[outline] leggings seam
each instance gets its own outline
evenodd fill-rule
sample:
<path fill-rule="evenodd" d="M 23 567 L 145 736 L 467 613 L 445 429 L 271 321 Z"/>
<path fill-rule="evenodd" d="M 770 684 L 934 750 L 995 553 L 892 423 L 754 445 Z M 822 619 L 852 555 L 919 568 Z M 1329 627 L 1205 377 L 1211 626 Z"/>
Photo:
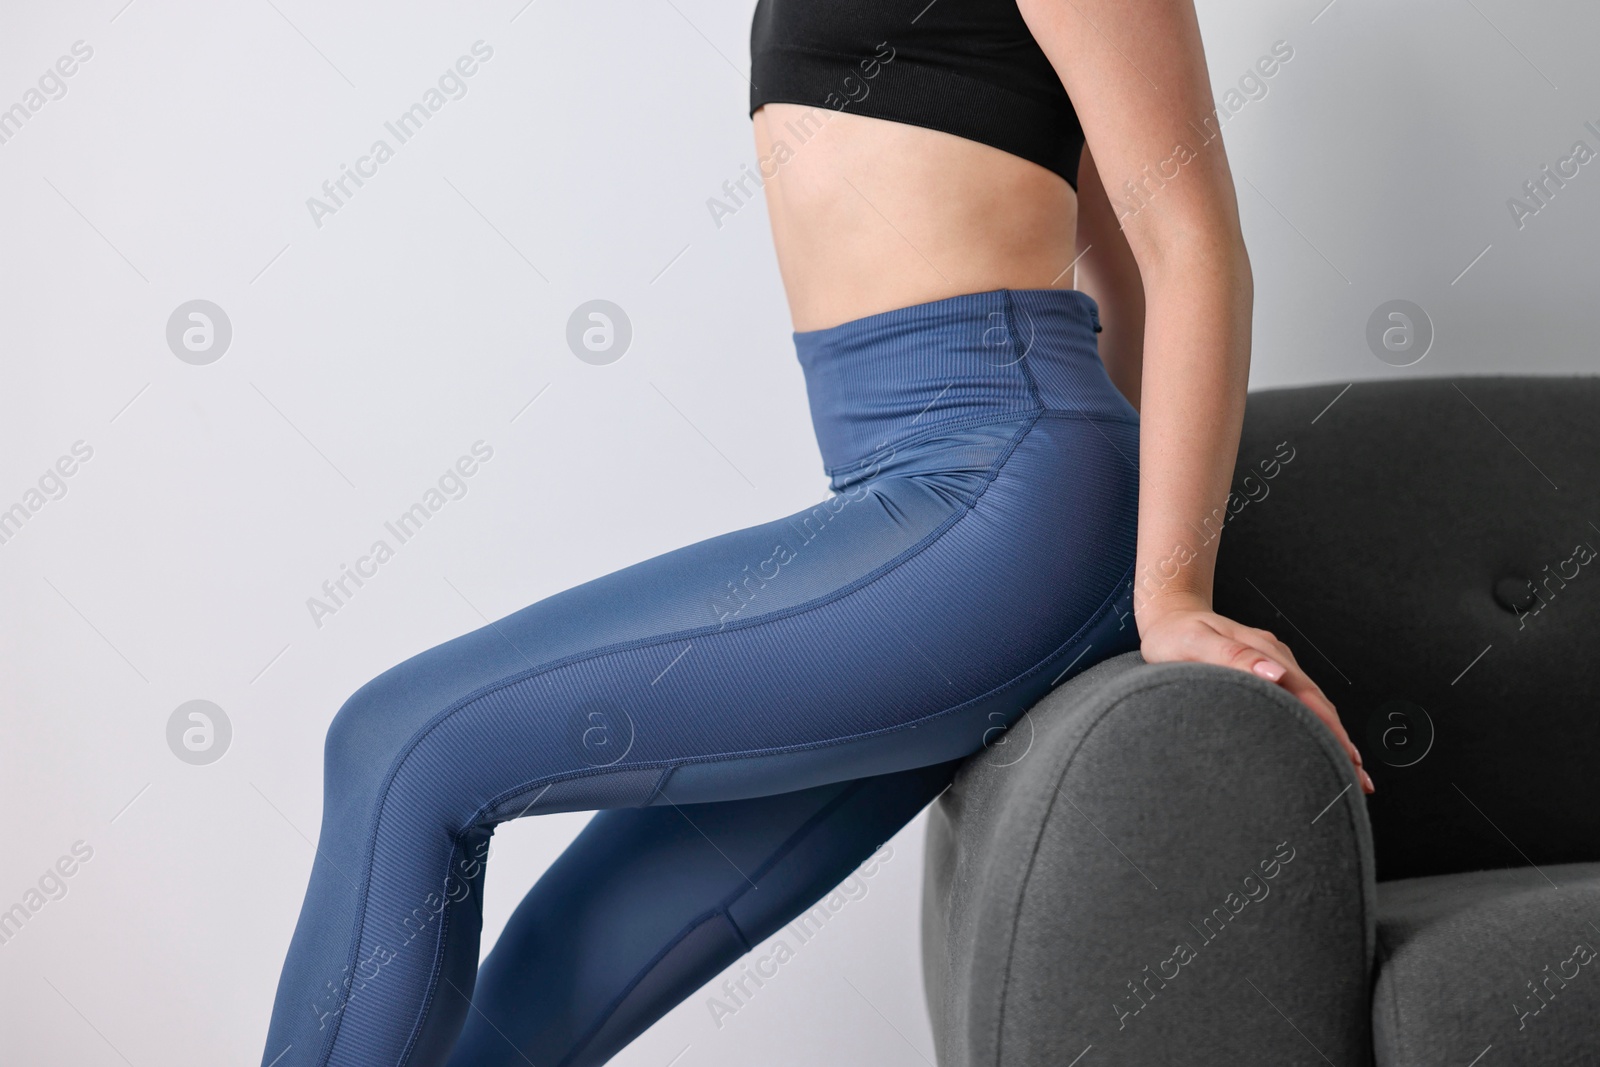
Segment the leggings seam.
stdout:
<path fill-rule="evenodd" d="M 1121 415 L 1112 414 L 1098 415 L 1079 410 L 1047 408 L 1039 414 L 1041 419 L 1051 419 L 1081 421 L 1089 422 L 1094 424 L 1115 423 L 1138 427 L 1140 423 L 1137 417 L 1131 418 Z"/>
<path fill-rule="evenodd" d="M 1018 409 L 1001 413 L 986 413 L 939 422 L 895 440 L 886 439 L 877 447 L 890 446 L 896 450 L 911 446 L 931 437 L 976 425 L 1005 425 L 1010 423 L 1033 420 L 1045 409 L 1036 407 Z M 862 470 L 867 463 L 879 454 L 875 452 L 870 455 L 824 469 L 824 473 L 833 479 Z"/>
<path fill-rule="evenodd" d="M 617 652 L 667 643 L 683 639 L 681 635 L 660 635 L 568 656 L 488 684 L 441 711 L 413 737 L 384 778 L 381 794 L 365 840 L 376 841 L 390 787 L 404 764 L 426 736 L 449 717 L 487 695 L 570 663 Z M 854 592 L 925 551 L 973 509 L 1036 423 L 1041 413 L 1036 411 L 1014 435 L 993 463 L 972 503 L 958 509 L 918 542 L 860 578 L 827 595 L 801 605 L 748 620 L 747 625 L 784 618 L 804 610 L 813 610 Z M 353 966 L 364 938 L 374 857 L 370 856 L 364 865 L 354 942 L 348 954 L 348 965 Z M 342 1011 L 316 1062 L 319 1067 L 326 1067 L 342 1029 Z M 501 799 L 495 797 L 477 810 L 468 826 Z M 409 1049 L 422 1022 L 419 1018 L 405 1044 Z M 718 626 L 681 632 L 699 634 L 726 628 Z M 431 987 L 426 1002 L 431 1003 Z"/>
<path fill-rule="evenodd" d="M 909 447 L 931 437 L 973 426 L 993 426 L 1037 419 L 1064 419 L 1088 421 L 1094 423 L 1122 423 L 1136 426 L 1140 424 L 1136 414 L 1132 417 L 1119 413 L 1094 414 L 1084 410 L 1050 407 L 1041 403 L 1041 407 L 1031 409 L 1023 409 L 998 415 L 986 414 L 941 422 L 905 437 L 882 443 L 897 449 Z M 855 472 L 863 468 L 876 454 L 824 469 L 824 473 L 832 479 Z"/>
<path fill-rule="evenodd" d="M 593 1039 L 606 1020 L 610 1018 L 622 1001 L 656 965 L 691 933 L 723 913 L 721 908 L 712 908 L 695 915 L 645 963 L 595 1022 L 552 1067 L 566 1067 L 574 1056 L 583 1051 Z M 750 947 L 735 925 L 735 931 L 748 953 Z"/>
<path fill-rule="evenodd" d="M 805 752 L 869 739 L 924 725 L 1014 688 L 1043 671 L 1044 666 L 1072 646 L 1110 611 L 1131 579 L 1136 561 L 1126 568 L 1102 603 L 1076 631 L 1036 664 L 1014 677 L 960 703 L 906 722 L 825 740 L 766 749 L 742 750 L 629 765 L 635 769 L 676 768 L 702 763 Z M 474 818 L 493 807 L 554 781 L 569 781 L 604 774 L 611 768 L 598 768 L 565 775 L 554 775 L 534 779 L 502 793 L 480 808 Z"/>
<path fill-rule="evenodd" d="M 1016 326 L 1018 308 L 1010 291 L 1005 289 L 1004 294 L 1008 336 L 1012 344 L 1012 349 L 1016 356 L 1014 363 L 1022 374 L 1030 394 L 1037 406 L 1041 409 L 1046 407 L 1035 379 L 1027 362 L 1027 350 L 1017 351 L 1021 343 Z"/>
<path fill-rule="evenodd" d="M 447 891 L 445 901 L 441 909 L 440 921 L 432 955 L 429 980 L 423 1003 L 399 1058 L 399 1067 L 406 1067 L 422 1031 L 423 1024 L 434 1001 L 443 970 L 444 950 L 447 940 L 453 902 L 449 900 Z M 447 883 L 463 834 L 453 832 L 451 850 L 446 863 L 445 879 Z M 359 956 L 359 941 L 356 949 Z"/>
<path fill-rule="evenodd" d="M 436 998 L 439 985 L 442 980 L 443 964 L 451 917 L 451 907 L 449 903 L 443 908 L 438 934 L 432 955 L 433 959 L 430 971 L 430 980 L 426 989 L 423 1004 L 413 1025 L 399 1060 L 399 1067 L 406 1067 L 421 1035 L 428 1013 Z"/>
<path fill-rule="evenodd" d="M 918 542 L 849 584 L 827 594 L 785 609 L 780 609 L 743 621 L 743 628 L 816 610 L 863 588 L 931 547 L 972 509 L 1037 420 L 1036 414 L 1024 429 L 1015 436 L 992 466 L 972 504 L 964 505 Z M 569 656 L 510 678 L 491 683 L 449 707 L 419 732 L 425 734 L 446 717 L 489 694 L 532 677 L 577 662 L 636 648 L 669 644 L 686 639 L 688 634 L 701 635 L 699 631 L 682 631 L 672 634 L 623 643 Z M 639 768 L 675 766 L 721 759 L 742 753 L 720 753 L 706 756 L 630 765 Z M 871 735 L 880 731 L 867 731 L 850 737 L 781 748 L 776 750 L 756 750 L 756 755 L 772 751 L 804 750 Z M 474 817 L 532 786 L 527 783 L 492 798 L 475 813 Z M 608 768 L 597 768 L 563 776 L 551 776 L 549 780 L 575 779 L 605 773 Z"/>
<path fill-rule="evenodd" d="M 897 567 L 930 546 L 961 518 L 974 509 L 977 502 L 1016 447 L 1037 421 L 1036 416 L 998 460 L 972 503 L 958 510 L 919 543 L 866 575 L 835 593 L 780 612 L 776 611 L 749 621 L 749 626 L 759 622 L 789 617 L 805 610 L 814 610 L 861 588 Z M 1038 665 L 1014 679 L 952 707 L 934 712 L 908 723 L 855 733 L 841 738 L 835 738 L 770 749 L 746 750 L 710 754 L 702 756 L 677 758 L 669 761 L 655 761 L 629 765 L 639 769 L 651 768 L 657 766 L 673 768 L 707 762 L 716 762 L 749 755 L 754 756 L 770 755 L 795 751 L 807 751 L 822 748 L 892 732 L 905 728 L 913 723 L 921 723 L 964 707 L 971 703 L 1001 691 L 1018 681 L 1026 678 L 1038 669 Z M 590 769 L 563 776 L 552 776 L 525 783 L 491 798 L 474 813 L 474 821 L 486 811 L 547 781 L 559 781 L 574 780 L 606 773 L 609 768 Z M 1080 633 L 1103 615 L 1116 596 L 1116 589 L 1120 589 L 1122 582 L 1120 578 L 1114 590 L 1085 624 L 1073 636 L 1074 640 Z M 663 644 L 670 643 L 681 638 L 669 638 L 658 642 Z M 468 704 L 478 697 L 468 697 Z M 593 655 L 609 654 L 611 650 Z M 454 710 L 461 710 L 464 704 Z"/>
<path fill-rule="evenodd" d="M 671 765 L 662 768 L 662 773 L 658 774 L 655 782 L 650 792 L 638 806 L 643 807 L 651 806 L 658 796 L 664 795 L 664 789 L 667 782 L 671 777 L 674 769 Z"/>
<path fill-rule="evenodd" d="M 639 970 L 555 1067 L 565 1067 L 573 1055 L 583 1051 L 626 998 L 660 961 L 687 936 L 711 918 L 721 914 L 744 946 L 743 956 L 753 950 L 754 946 L 745 932 L 733 918 L 728 909 L 750 888 L 748 881 L 727 896 L 713 908 L 699 914 L 690 921 Z M 855 779 L 848 783 L 847 787 L 806 820 L 753 872 L 750 880 L 762 877 L 797 846 L 821 820 L 830 815 L 859 790 L 865 779 Z"/>
<path fill-rule="evenodd" d="M 764 863 L 753 872 L 755 877 L 761 877 L 768 873 L 783 859 L 787 857 L 821 820 L 830 815 L 852 797 L 866 781 L 866 777 L 851 780 L 845 789 L 804 822 Z M 738 902 L 751 886 L 747 883 L 739 886 L 720 903 L 719 907 L 725 911 Z M 737 928 L 749 947 L 747 938 L 729 914 L 729 921 Z"/>

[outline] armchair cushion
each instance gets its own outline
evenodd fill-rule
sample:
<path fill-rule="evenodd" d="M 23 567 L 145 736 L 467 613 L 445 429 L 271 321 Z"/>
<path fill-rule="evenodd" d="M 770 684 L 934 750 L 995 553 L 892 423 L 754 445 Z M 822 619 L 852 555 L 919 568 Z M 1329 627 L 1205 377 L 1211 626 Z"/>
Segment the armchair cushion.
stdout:
<path fill-rule="evenodd" d="M 1378 973 L 1374 996 L 1374 1040 L 1379 1067 L 1464 1067 L 1482 1055 L 1482 1066 L 1504 1067 L 1594 1063 L 1600 1058 L 1593 1029 L 1600 1005 L 1600 863 L 1583 863 L 1467 872 L 1378 884 Z"/>

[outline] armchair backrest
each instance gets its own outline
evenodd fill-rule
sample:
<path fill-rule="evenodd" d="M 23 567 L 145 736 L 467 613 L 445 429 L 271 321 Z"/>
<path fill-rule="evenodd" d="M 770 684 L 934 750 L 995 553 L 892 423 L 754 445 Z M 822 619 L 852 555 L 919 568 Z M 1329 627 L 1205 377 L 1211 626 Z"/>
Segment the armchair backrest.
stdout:
<path fill-rule="evenodd" d="M 1527 377 L 1396 380 L 1252 392 L 1226 519 L 1195 533 L 1198 541 L 1222 527 L 1215 597 L 1217 611 L 1276 634 L 1335 703 L 1379 789 L 1369 801 L 1379 880 L 1501 867 L 1600 860 L 1600 377 Z"/>

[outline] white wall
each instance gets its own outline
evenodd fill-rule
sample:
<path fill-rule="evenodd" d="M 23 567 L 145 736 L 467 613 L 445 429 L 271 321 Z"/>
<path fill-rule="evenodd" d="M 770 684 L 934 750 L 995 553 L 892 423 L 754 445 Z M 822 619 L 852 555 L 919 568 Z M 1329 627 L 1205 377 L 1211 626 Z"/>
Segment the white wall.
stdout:
<path fill-rule="evenodd" d="M 1254 1 L 1200 6 L 1210 66 L 1218 97 L 1279 39 L 1295 53 L 1266 84 L 1267 95 L 1245 104 L 1224 127 L 1257 282 L 1252 387 L 1383 378 L 1396 374 L 1434 376 L 1498 373 L 1595 373 L 1600 367 L 1595 337 L 1600 315 L 1594 300 L 1600 215 L 1600 159 L 1583 167 L 1520 227 L 1507 203 L 1529 182 L 1570 154 L 1576 140 L 1600 154 L 1600 73 L 1585 54 L 1600 29 L 1600 9 L 1574 1 L 1519 5 L 1496 0 L 1425 0 L 1400 5 L 1361 0 L 1309 0 L 1293 15 Z M 1364 336 L 1375 308 L 1399 298 L 1424 308 L 1434 327 L 1434 345 L 1422 361 L 1398 371 L 1372 356 Z"/>
<path fill-rule="evenodd" d="M 304 887 L 320 808 L 319 747 L 328 718 L 353 688 L 397 660 L 556 591 L 644 557 L 809 504 L 825 488 L 760 202 L 715 227 L 704 201 L 755 157 L 745 114 L 749 3 L 516 1 L 454 5 L 109 2 L 6 7 L 0 18 L 0 108 L 18 101 L 79 40 L 94 52 L 1 149 L 0 508 L 19 501 L 80 440 L 93 454 L 0 550 L 2 909 L 81 840 L 94 854 L 0 951 L 0 1041 L 6 1063 L 93 1065 L 255 1063 L 278 970 Z M 1600 151 L 1600 79 L 1591 58 L 1600 12 L 1586 3 L 1422 2 L 1206 0 L 1201 12 L 1218 94 L 1282 39 L 1295 54 L 1225 126 L 1257 278 L 1255 386 L 1423 375 L 1594 371 L 1600 165 L 1587 166 L 1519 231 L 1505 201 L 1580 138 Z M 720 1030 L 697 994 L 618 1058 L 623 1065 L 702 1067 L 750 1062 L 919 1064 L 932 1057 L 915 947 L 921 820 L 857 902 Z M 478 439 L 496 449 L 469 488 L 334 616 L 314 625 L 305 601 Z M 494 53 L 430 122 L 319 228 L 305 202 L 479 39 Z M 502 827 L 488 890 L 488 937 L 587 816 L 567 814 Z M 1374 307 L 1399 297 L 1426 309 L 1437 337 L 1423 362 L 1398 370 L 1369 352 L 1364 331 Z M 577 360 L 564 343 L 568 315 L 596 297 L 624 307 L 635 335 L 623 360 L 600 368 Z M 232 322 L 231 347 L 208 366 L 178 360 L 164 337 L 172 311 L 194 298 L 215 302 Z M 195 698 L 224 708 L 234 733 L 223 760 L 192 767 L 167 748 L 168 717 Z"/>

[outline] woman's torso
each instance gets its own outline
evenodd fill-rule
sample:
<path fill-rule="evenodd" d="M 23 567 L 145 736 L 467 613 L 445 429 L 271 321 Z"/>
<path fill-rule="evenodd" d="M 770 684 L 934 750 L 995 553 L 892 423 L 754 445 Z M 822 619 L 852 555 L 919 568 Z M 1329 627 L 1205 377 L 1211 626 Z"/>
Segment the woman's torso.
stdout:
<path fill-rule="evenodd" d="M 991 146 L 932 129 L 824 108 L 774 102 L 761 106 L 752 119 L 778 261 L 796 331 L 823 328 L 871 314 L 968 292 L 1071 286 L 1077 206 L 1075 191 L 1061 176 L 1035 163 Z"/>
<path fill-rule="evenodd" d="M 1083 136 L 1076 109 L 1013 0 L 873 0 L 758 0 L 751 24 L 751 108 L 761 173 L 782 274 L 797 330 L 818 329 L 875 313 L 969 292 L 1071 286 L 1076 207 L 1075 182 Z"/>

